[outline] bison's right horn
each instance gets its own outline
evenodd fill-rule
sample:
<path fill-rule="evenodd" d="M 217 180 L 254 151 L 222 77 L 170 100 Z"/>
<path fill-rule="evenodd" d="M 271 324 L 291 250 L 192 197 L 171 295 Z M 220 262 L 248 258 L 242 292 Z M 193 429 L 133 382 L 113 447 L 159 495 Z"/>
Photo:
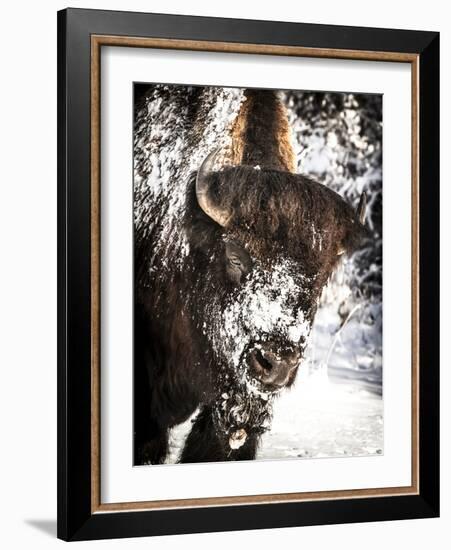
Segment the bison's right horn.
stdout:
<path fill-rule="evenodd" d="M 208 177 L 212 170 L 219 151 L 219 149 L 216 149 L 207 156 L 202 163 L 198 171 L 196 181 L 196 194 L 198 203 L 201 209 L 213 220 L 223 227 L 227 225 L 231 217 L 231 213 L 228 209 L 224 209 L 215 204 L 210 195 L 208 180 Z"/>

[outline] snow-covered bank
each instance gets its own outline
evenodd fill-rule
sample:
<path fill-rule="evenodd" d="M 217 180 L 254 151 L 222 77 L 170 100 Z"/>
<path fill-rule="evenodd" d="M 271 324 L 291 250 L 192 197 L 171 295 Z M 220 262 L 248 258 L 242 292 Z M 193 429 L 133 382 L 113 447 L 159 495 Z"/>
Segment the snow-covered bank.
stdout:
<path fill-rule="evenodd" d="M 256 459 L 293 458 L 300 457 L 304 458 L 371 455 L 383 453 L 383 403 L 380 397 L 353 384 L 332 382 L 322 373 L 318 373 L 305 380 L 300 376 L 292 390 L 285 393 L 275 404 L 272 429 L 264 435 Z"/>

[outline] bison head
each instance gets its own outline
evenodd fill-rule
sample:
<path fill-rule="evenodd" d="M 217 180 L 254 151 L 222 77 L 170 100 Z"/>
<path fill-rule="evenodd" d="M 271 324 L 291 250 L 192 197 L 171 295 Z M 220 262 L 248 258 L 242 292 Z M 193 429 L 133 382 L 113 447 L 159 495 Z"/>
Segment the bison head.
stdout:
<path fill-rule="evenodd" d="M 192 268 L 196 273 L 198 318 L 201 322 L 200 330 L 214 353 L 214 361 L 221 366 L 222 376 L 233 386 L 246 388 L 240 395 L 256 395 L 264 398 L 293 383 L 305 349 L 321 292 L 341 255 L 355 248 L 365 231 L 363 225 L 365 199 L 363 195 L 357 212 L 332 190 L 304 176 L 245 165 L 214 170 L 215 158 L 214 152 L 202 163 L 192 188 L 187 227 L 192 253 Z M 223 400 L 231 399 L 228 391 L 222 391 Z M 228 386 L 222 383 L 221 390 Z"/>

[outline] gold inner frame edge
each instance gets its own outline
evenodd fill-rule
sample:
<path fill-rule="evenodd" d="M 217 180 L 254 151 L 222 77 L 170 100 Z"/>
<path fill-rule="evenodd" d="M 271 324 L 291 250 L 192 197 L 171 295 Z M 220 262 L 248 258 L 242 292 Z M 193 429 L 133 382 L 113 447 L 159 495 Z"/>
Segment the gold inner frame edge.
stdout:
<path fill-rule="evenodd" d="M 140 510 L 160 510 L 164 509 L 297 502 L 396 496 L 419 494 L 419 268 L 419 55 L 397 52 L 384 52 L 256 44 L 102 35 L 91 35 L 91 91 L 90 95 L 91 117 L 91 331 L 91 513 L 98 513 Z M 100 84 L 101 78 L 100 55 L 102 46 L 129 47 L 270 55 L 411 63 L 411 121 L 412 135 L 411 139 L 412 261 L 411 267 L 412 281 L 411 303 L 412 307 L 412 386 L 411 390 L 412 416 L 412 478 L 410 486 L 310 492 L 180 499 L 134 502 L 101 503 L 100 472 L 100 202 L 101 177 L 100 172 Z"/>

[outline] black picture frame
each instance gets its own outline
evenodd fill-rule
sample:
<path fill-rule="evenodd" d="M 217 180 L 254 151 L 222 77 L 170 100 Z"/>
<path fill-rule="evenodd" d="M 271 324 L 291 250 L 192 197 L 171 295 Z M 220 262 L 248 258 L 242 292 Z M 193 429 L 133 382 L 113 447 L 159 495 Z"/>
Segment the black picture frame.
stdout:
<path fill-rule="evenodd" d="M 439 33 L 429 32 L 289 23 L 77 9 L 58 11 L 58 537 L 65 540 L 79 540 L 281 527 L 435 517 L 439 515 Z M 163 39 L 270 45 L 350 51 L 410 54 L 417 56 L 419 73 L 418 86 L 419 115 L 418 126 L 419 198 L 419 292 L 418 296 L 419 318 L 419 493 L 409 495 L 236 505 L 109 512 L 98 513 L 92 509 L 91 366 L 92 341 L 91 310 L 91 41 L 92 35 L 159 38 Z"/>

